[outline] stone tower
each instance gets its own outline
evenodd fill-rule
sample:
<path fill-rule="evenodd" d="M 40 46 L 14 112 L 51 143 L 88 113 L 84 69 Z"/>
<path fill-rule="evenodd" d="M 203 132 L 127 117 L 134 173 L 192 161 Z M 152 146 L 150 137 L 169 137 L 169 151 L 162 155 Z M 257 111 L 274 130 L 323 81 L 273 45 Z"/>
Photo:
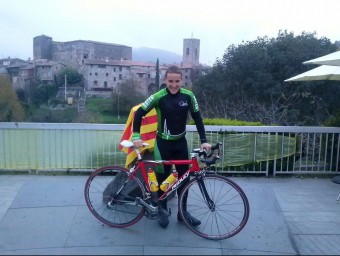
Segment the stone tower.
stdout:
<path fill-rule="evenodd" d="M 40 35 L 42 36 L 37 36 L 33 38 L 33 58 L 34 60 L 43 59 L 51 60 L 52 58 L 52 38 L 44 35 Z"/>
<path fill-rule="evenodd" d="M 184 39 L 183 42 L 183 65 L 188 66 L 188 65 L 192 67 L 194 66 L 198 66 L 199 64 L 200 45 L 200 41 L 199 39 L 191 38 L 189 39 Z"/>

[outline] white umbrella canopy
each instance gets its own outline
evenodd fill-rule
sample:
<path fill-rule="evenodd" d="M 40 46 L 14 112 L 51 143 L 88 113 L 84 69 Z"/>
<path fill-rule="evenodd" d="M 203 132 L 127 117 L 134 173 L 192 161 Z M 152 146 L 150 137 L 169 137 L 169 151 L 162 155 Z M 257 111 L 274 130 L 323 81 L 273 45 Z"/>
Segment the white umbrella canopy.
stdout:
<path fill-rule="evenodd" d="M 298 75 L 288 79 L 284 80 L 285 82 L 298 81 L 303 81 L 324 80 L 340 80 L 340 66 L 333 66 L 323 65 L 318 67 Z"/>
<path fill-rule="evenodd" d="M 303 64 L 312 64 L 325 65 L 340 66 L 340 51 L 337 51 L 330 54 L 322 56 L 318 58 L 310 60 L 303 62 Z"/>

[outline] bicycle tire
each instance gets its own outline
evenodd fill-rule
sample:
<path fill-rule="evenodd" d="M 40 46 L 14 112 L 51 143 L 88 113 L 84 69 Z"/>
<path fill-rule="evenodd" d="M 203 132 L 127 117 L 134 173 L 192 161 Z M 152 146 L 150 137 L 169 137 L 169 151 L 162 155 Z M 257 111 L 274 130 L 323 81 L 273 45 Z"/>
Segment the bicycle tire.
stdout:
<path fill-rule="evenodd" d="M 144 208 L 135 203 L 135 199 L 137 196 L 143 199 L 145 198 L 145 190 L 139 179 L 135 177 L 129 177 L 129 181 L 125 183 L 129 175 L 129 171 L 125 168 L 117 166 L 105 166 L 94 171 L 87 179 L 84 192 L 87 206 L 93 215 L 100 221 L 108 226 L 120 228 L 131 226 L 137 222 L 143 217 L 145 212 Z M 120 192 L 117 194 L 118 188 L 122 188 Z"/>
<path fill-rule="evenodd" d="M 210 210 L 204 198 L 199 186 L 198 180 L 195 178 L 190 180 L 190 181 L 182 190 L 179 200 L 179 212 L 184 222 L 189 229 L 197 235 L 207 239 L 216 240 L 226 239 L 234 236 L 242 230 L 248 221 L 250 210 L 249 203 L 246 195 L 242 189 L 233 181 L 223 176 L 212 174 L 206 174 L 203 180 L 208 194 L 214 203 L 215 209 Z M 183 199 L 183 195 L 188 191 L 187 204 L 187 210 L 192 216 L 201 221 L 201 224 L 197 226 L 193 226 L 188 220 L 184 218 Z"/>

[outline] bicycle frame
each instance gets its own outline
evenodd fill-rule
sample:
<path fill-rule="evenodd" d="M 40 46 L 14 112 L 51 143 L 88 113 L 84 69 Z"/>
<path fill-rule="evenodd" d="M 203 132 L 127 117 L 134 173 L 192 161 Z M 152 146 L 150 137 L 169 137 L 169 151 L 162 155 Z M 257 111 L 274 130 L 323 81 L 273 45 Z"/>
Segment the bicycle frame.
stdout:
<path fill-rule="evenodd" d="M 198 163 L 198 161 L 196 157 L 192 157 L 192 159 L 188 160 L 162 160 L 158 161 L 154 160 L 143 160 L 141 157 L 140 152 L 136 150 L 138 155 L 136 165 L 130 169 L 130 174 L 129 179 L 131 179 L 136 173 L 139 169 L 142 173 L 143 179 L 145 183 L 147 188 L 147 192 L 151 193 L 151 191 L 148 180 L 147 171 L 145 165 L 147 164 L 151 164 L 151 166 L 162 165 L 191 165 L 187 171 L 182 175 L 178 179 L 178 180 L 169 187 L 158 199 L 158 200 L 162 200 L 167 198 L 173 191 L 177 189 L 186 178 L 189 177 L 190 173 L 197 173 L 201 171 L 201 169 Z"/>

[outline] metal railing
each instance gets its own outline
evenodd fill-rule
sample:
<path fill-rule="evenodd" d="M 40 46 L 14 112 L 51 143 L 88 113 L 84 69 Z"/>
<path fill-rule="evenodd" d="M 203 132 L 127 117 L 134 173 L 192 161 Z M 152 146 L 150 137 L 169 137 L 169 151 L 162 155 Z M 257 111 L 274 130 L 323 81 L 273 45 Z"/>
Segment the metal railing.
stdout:
<path fill-rule="evenodd" d="M 340 136 L 340 127 L 297 127 L 275 126 L 205 126 L 208 140 L 213 144 L 219 141 L 223 143 L 223 152 L 220 160 L 216 167 L 219 173 L 262 174 L 267 176 L 281 174 L 339 174 L 340 170 L 339 162 Z M 119 150 L 118 146 L 125 126 L 124 124 L 91 124 L 73 123 L 69 124 L 57 123 L 21 123 L 9 122 L 0 124 L 0 171 L 14 170 L 41 171 L 90 171 L 105 165 L 125 165 L 126 154 Z M 187 138 L 190 150 L 199 147 L 199 141 L 195 126 L 187 125 Z"/>

